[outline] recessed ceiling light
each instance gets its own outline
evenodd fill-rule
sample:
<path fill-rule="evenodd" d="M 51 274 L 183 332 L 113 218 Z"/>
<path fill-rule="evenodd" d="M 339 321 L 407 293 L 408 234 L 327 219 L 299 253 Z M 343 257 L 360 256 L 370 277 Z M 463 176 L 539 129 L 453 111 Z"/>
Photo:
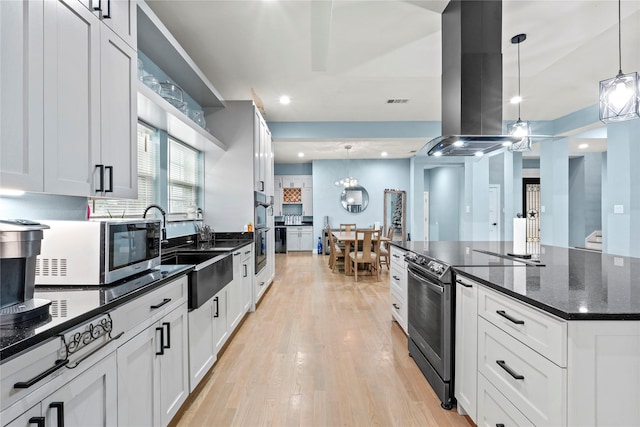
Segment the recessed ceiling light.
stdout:
<path fill-rule="evenodd" d="M 303 152 L 299 152 L 298 155 L 298 157 L 304 157 L 304 153 Z"/>
<path fill-rule="evenodd" d="M 484 153 L 480 151 L 476 151 L 478 152 L 475 152 L 475 156 L 477 157 L 481 157 L 485 154 Z"/>
<path fill-rule="evenodd" d="M 580 149 L 584 149 L 588 148 L 588 144 L 586 143 L 581 143 L 583 144 L 579 144 L 578 148 Z"/>
<path fill-rule="evenodd" d="M 382 152 L 381 155 L 383 157 L 385 157 L 389 154 L 386 152 Z"/>
<path fill-rule="evenodd" d="M 506 141 L 502 143 L 502 146 L 507 147 L 509 147 L 513 145 L 514 144 L 510 141 Z"/>
<path fill-rule="evenodd" d="M 453 146 L 458 147 L 460 147 L 464 145 L 464 142 L 462 140 L 458 140 L 453 143 Z"/>
<path fill-rule="evenodd" d="M 284 105 L 290 104 L 291 101 L 289 97 L 285 95 L 282 95 L 279 99 L 280 103 Z"/>
<path fill-rule="evenodd" d="M 437 153 L 436 151 L 433 155 L 433 156 L 438 157 L 442 156 L 442 152 L 438 151 Z"/>
<path fill-rule="evenodd" d="M 520 96 L 515 96 L 511 98 L 510 101 L 511 104 L 517 104 L 522 102 L 522 97 Z"/>

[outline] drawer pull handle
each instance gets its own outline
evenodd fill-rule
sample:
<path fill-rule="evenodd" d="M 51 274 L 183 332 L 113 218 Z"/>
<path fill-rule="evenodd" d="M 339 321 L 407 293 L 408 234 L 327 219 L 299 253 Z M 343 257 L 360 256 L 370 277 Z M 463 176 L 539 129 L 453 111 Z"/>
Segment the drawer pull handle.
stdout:
<path fill-rule="evenodd" d="M 395 309 L 398 310 L 401 308 L 396 304 L 394 303 L 392 304 Z"/>
<path fill-rule="evenodd" d="M 394 254 L 393 257 L 397 259 L 401 258 L 400 257 L 399 255 Z"/>
<path fill-rule="evenodd" d="M 150 306 L 151 309 L 157 309 L 167 304 L 171 301 L 171 298 L 164 298 L 162 302 L 158 304 Z"/>
<path fill-rule="evenodd" d="M 399 280 L 400 280 L 400 277 L 395 275 L 391 276 L 394 278 L 392 279 Z"/>
<path fill-rule="evenodd" d="M 495 425 L 497 426 L 495 427 L 505 427 L 505 425 L 501 423 L 499 423 Z"/>
<path fill-rule="evenodd" d="M 473 286 L 465 283 L 459 280 L 456 282 L 458 283 L 464 287 L 469 288 L 473 288 Z"/>
<path fill-rule="evenodd" d="M 524 380 L 524 376 L 519 374 L 514 371 L 506 364 L 504 360 L 497 360 L 496 363 L 503 369 L 513 377 L 514 379 L 519 380 Z"/>
<path fill-rule="evenodd" d="M 63 359 L 59 360 L 56 360 L 54 366 L 50 368 L 29 380 L 24 382 L 18 382 L 14 384 L 14 388 L 21 389 L 28 388 L 40 381 L 52 373 L 61 368 L 69 363 L 69 359 Z"/>
<path fill-rule="evenodd" d="M 523 324 L 526 323 L 522 320 L 517 319 L 509 315 L 503 310 L 497 310 L 496 313 L 501 316 L 516 324 Z"/>

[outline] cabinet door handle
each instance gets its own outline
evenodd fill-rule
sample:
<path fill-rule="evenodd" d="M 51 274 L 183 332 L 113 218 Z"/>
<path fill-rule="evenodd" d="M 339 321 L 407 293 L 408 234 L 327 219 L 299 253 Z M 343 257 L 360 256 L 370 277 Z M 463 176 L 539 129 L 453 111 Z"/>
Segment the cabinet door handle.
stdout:
<path fill-rule="evenodd" d="M 400 280 L 400 277 L 395 275 L 391 276 L 394 278 L 392 279 L 399 280 Z"/>
<path fill-rule="evenodd" d="M 401 308 L 396 304 L 394 303 L 392 304 L 395 309 L 398 310 Z"/>
<path fill-rule="evenodd" d="M 259 286 L 264 286 L 265 282 L 263 281 L 264 282 L 260 282 Z"/>
<path fill-rule="evenodd" d="M 35 424 L 39 427 L 45 427 L 45 417 L 37 416 L 39 417 L 31 417 L 29 420 L 29 424 Z"/>
<path fill-rule="evenodd" d="M 397 259 L 401 258 L 400 257 L 399 255 L 394 254 L 393 257 Z"/>
<path fill-rule="evenodd" d="M 14 388 L 21 389 L 28 388 L 40 381 L 52 373 L 61 368 L 69 363 L 69 359 L 59 359 L 61 360 L 56 360 L 54 366 L 48 369 L 36 376 L 27 381 L 23 382 L 18 382 L 14 384 Z"/>
<path fill-rule="evenodd" d="M 216 318 L 220 317 L 219 316 L 219 297 L 215 297 L 214 299 L 215 305 L 215 313 L 213 317 Z"/>
<path fill-rule="evenodd" d="M 98 0 L 98 6 L 93 8 L 94 11 L 102 11 L 101 4 L 101 0 Z"/>
<path fill-rule="evenodd" d="M 99 171 L 99 188 L 96 188 L 95 192 L 97 193 L 100 192 L 104 192 L 104 165 L 102 164 L 97 164 L 95 167 L 100 170 Z"/>
<path fill-rule="evenodd" d="M 110 19 L 111 17 L 110 4 L 111 0 L 107 0 L 107 14 L 103 14 L 102 17 L 102 19 Z"/>
<path fill-rule="evenodd" d="M 244 269 L 243 273 L 243 277 L 247 277 L 248 273 L 248 269 L 246 264 L 243 264 L 243 269 Z"/>
<path fill-rule="evenodd" d="M 105 170 L 108 170 L 109 172 L 109 189 L 105 189 L 104 191 L 105 193 L 109 192 L 113 192 L 113 166 L 105 166 Z"/>
<path fill-rule="evenodd" d="M 496 426 L 497 427 L 505 427 L 505 425 L 501 423 L 497 423 Z"/>
<path fill-rule="evenodd" d="M 250 253 L 252 251 L 248 250 L 244 252 L 245 255 Z"/>
<path fill-rule="evenodd" d="M 459 280 L 456 282 L 458 283 L 464 287 L 468 288 L 472 288 L 474 286 L 465 283 Z"/>
<path fill-rule="evenodd" d="M 54 402 L 50 403 L 49 408 L 56 409 L 57 411 L 57 426 L 60 427 L 64 427 L 64 402 Z"/>
<path fill-rule="evenodd" d="M 519 374 L 511 369 L 506 363 L 504 360 L 497 360 L 496 363 L 510 375 L 515 379 L 518 380 L 524 380 L 524 376 Z"/>
<path fill-rule="evenodd" d="M 171 298 L 164 298 L 162 302 L 155 305 L 151 305 L 150 308 L 151 309 L 157 309 L 167 304 L 171 301 Z"/>
<path fill-rule="evenodd" d="M 235 253 L 234 252 L 234 256 L 238 256 L 242 253 L 240 251 Z"/>
<path fill-rule="evenodd" d="M 501 316 L 507 319 L 515 324 L 523 324 L 526 323 L 522 320 L 517 319 L 513 317 L 508 314 L 503 310 L 497 310 L 496 313 Z"/>
<path fill-rule="evenodd" d="M 157 355 L 164 355 L 164 327 L 158 327 L 154 329 L 160 332 L 160 347 L 159 345 L 160 350 L 155 353 Z"/>
<path fill-rule="evenodd" d="M 166 326 L 166 332 L 167 342 L 166 346 L 162 346 L 166 349 L 170 349 L 170 322 L 162 322 L 163 326 Z"/>

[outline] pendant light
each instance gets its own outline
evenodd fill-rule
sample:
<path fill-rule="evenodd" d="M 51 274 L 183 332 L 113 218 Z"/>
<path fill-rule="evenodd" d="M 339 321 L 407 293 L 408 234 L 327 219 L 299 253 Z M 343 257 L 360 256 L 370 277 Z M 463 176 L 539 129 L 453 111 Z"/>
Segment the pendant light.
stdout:
<path fill-rule="evenodd" d="M 518 93 L 517 97 L 518 101 L 518 120 L 515 122 L 508 125 L 507 130 L 509 135 L 523 138 L 519 141 L 508 145 L 509 150 L 518 152 L 531 151 L 531 139 L 530 122 L 521 120 L 521 116 L 520 113 L 521 109 L 520 105 L 522 101 L 521 92 L 520 60 L 520 43 L 526 40 L 526 34 L 519 34 L 511 38 L 511 44 L 517 44 L 518 54 L 517 60 L 518 68 Z"/>
<path fill-rule="evenodd" d="M 617 76 L 613 78 L 601 81 L 599 85 L 599 117 L 602 122 L 607 123 L 623 121 L 640 117 L 640 79 L 637 71 L 623 75 L 621 61 L 621 1 L 618 0 L 618 39 L 619 61 L 619 70 Z"/>
<path fill-rule="evenodd" d="M 349 170 L 350 163 L 349 158 L 349 150 L 353 147 L 350 145 L 346 145 L 344 147 L 347 151 L 347 170 L 346 177 L 338 179 L 334 182 L 334 185 L 346 188 L 353 187 L 358 185 L 358 180 L 350 175 Z"/>

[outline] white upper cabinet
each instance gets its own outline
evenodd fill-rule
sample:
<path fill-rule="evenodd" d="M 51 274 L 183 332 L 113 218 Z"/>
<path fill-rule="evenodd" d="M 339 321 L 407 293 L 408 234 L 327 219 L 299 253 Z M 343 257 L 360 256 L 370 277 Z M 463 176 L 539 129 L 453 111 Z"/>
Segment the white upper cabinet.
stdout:
<path fill-rule="evenodd" d="M 0 170 L 0 184 L 2 188 L 18 189 L 26 191 L 43 191 L 44 182 L 43 173 L 43 82 L 42 78 L 43 42 L 42 24 L 43 16 L 43 3 L 34 1 L 0 1 L 0 94 Z"/>
<path fill-rule="evenodd" d="M 108 26 L 101 23 L 100 16 L 77 0 L 36 0 L 27 2 L 2 2 L 0 18 L 2 22 L 2 112 L 0 129 L 2 133 L 0 175 L 4 187 L 63 195 L 137 198 L 137 163 L 135 147 L 136 105 L 135 90 L 136 50 L 122 41 Z M 8 98 L 19 104 L 5 109 L 5 93 L 16 94 Z M 5 31 L 10 32 L 11 37 L 5 37 Z M 103 7 L 109 0 L 102 0 Z"/>
<path fill-rule="evenodd" d="M 99 154 L 100 140 L 100 21 L 95 15 L 76 0 L 44 1 L 44 106 L 44 191 L 49 193 L 82 196 L 91 196 L 93 160 Z"/>
<path fill-rule="evenodd" d="M 83 5 L 97 16 L 125 42 L 135 49 L 137 44 L 136 0 L 79 0 Z"/>
<path fill-rule="evenodd" d="M 108 196 L 133 199 L 137 198 L 137 147 L 136 143 L 137 111 L 137 78 L 136 74 L 137 66 L 137 52 L 108 29 L 102 26 L 101 37 L 101 114 L 101 131 L 100 158 L 94 160 L 94 164 L 104 164 L 109 170 L 109 187 L 104 190 L 112 190 L 112 193 L 104 193 Z"/>

